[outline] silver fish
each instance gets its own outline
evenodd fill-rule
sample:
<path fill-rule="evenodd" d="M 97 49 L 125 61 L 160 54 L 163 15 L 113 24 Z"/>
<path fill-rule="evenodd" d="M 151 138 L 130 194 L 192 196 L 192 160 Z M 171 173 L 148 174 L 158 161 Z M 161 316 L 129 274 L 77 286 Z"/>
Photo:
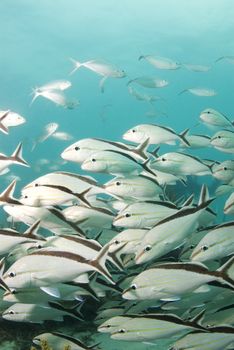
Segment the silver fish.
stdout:
<path fill-rule="evenodd" d="M 129 81 L 127 85 L 132 84 L 130 83 L 135 83 L 144 87 L 151 88 L 162 88 L 168 86 L 169 82 L 167 80 L 156 78 L 149 77 L 145 76 L 140 76 L 142 77 L 138 77 Z"/>
<path fill-rule="evenodd" d="M 211 97 L 217 95 L 217 92 L 215 90 L 207 88 L 189 88 L 184 90 L 183 90 L 178 94 L 180 95 L 186 92 L 188 92 L 194 95 L 202 97 Z"/>
<path fill-rule="evenodd" d="M 233 128 L 233 122 L 228 119 L 225 115 L 218 111 L 211 108 L 207 108 L 201 112 L 199 117 L 203 123 L 207 124 L 208 125 L 220 127 L 225 128 Z"/>
<path fill-rule="evenodd" d="M 174 61 L 170 59 L 162 57 L 157 56 L 145 55 L 141 55 L 138 60 L 144 59 L 147 61 L 156 68 L 158 69 L 167 70 L 175 70 L 180 68 L 181 66 L 181 64 Z"/>

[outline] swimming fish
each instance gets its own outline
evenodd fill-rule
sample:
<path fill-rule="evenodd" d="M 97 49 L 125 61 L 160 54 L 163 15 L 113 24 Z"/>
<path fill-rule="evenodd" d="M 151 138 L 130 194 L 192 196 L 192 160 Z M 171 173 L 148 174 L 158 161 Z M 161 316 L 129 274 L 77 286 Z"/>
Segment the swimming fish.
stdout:
<path fill-rule="evenodd" d="M 52 123 L 48 123 L 44 128 L 44 131 L 42 135 L 37 138 L 33 143 L 32 150 L 33 151 L 38 143 L 41 143 L 48 139 L 49 137 L 53 135 L 58 128 L 59 126 L 59 124 L 54 122 L 50 122 Z"/>
<path fill-rule="evenodd" d="M 206 88 L 189 88 L 184 90 L 183 90 L 178 94 L 180 95 L 186 92 L 190 92 L 191 94 L 202 97 L 211 97 L 217 95 L 217 92 L 215 90 Z"/>
<path fill-rule="evenodd" d="M 192 64 L 187 64 L 183 63 L 182 66 L 186 68 L 187 70 L 195 72 L 206 72 L 210 70 L 211 68 L 212 67 L 208 65 Z"/>
<path fill-rule="evenodd" d="M 201 240 L 194 249 L 191 255 L 191 260 L 196 261 L 205 262 L 211 260 L 220 259 L 223 257 L 227 257 L 233 254 L 234 248 L 234 238 L 233 234 L 234 230 L 234 221 L 230 222 L 226 222 L 221 224 L 217 226 L 213 229 L 208 232 Z"/>
<path fill-rule="evenodd" d="M 8 110 L 5 111 L 0 111 L 0 131 L 4 132 L 2 133 L 8 134 L 9 132 L 9 127 L 21 125 L 25 123 L 26 121 L 26 119 L 18 113 Z"/>
<path fill-rule="evenodd" d="M 230 63 L 233 64 L 234 62 L 234 56 L 222 56 L 215 60 L 216 63 L 222 60 L 226 60 Z"/>
<path fill-rule="evenodd" d="M 22 143 L 19 143 L 15 150 L 11 155 L 12 156 L 6 156 L 5 154 L 1 153 L 0 154 L 0 176 L 2 172 L 11 165 L 14 164 L 23 165 L 21 166 L 29 167 L 29 164 L 23 159 L 22 152 Z"/>
<path fill-rule="evenodd" d="M 62 91 L 56 90 L 42 90 L 39 88 L 34 88 L 33 91 L 34 96 L 31 102 L 31 106 L 37 97 L 41 96 L 51 101 L 57 105 L 61 106 L 68 109 L 73 109 L 80 103 L 76 100 L 77 101 L 71 101 L 67 99 L 67 98 Z"/>
<path fill-rule="evenodd" d="M 78 339 L 61 333 L 55 332 L 51 332 L 53 333 L 43 333 L 38 335 L 33 338 L 33 343 L 36 345 L 43 345 L 44 343 L 48 344 L 48 346 L 54 349 L 61 350 L 67 349 L 76 350 L 87 350 L 91 349 L 95 350 L 99 349 L 95 346 L 99 345 L 97 344 L 90 346 L 88 346 L 83 343 Z"/>
<path fill-rule="evenodd" d="M 207 267 L 201 263 L 187 262 L 182 263 L 178 262 L 172 263 L 159 263 L 154 267 L 142 272 L 133 279 L 130 286 L 123 293 L 123 298 L 130 300 L 137 300 L 158 299 L 170 301 L 180 299 L 185 294 L 193 291 L 207 283 L 215 282 L 219 285 L 229 285 L 233 292 L 234 285 L 234 281 L 231 277 L 234 261 L 233 257 L 216 271 L 209 271 Z"/>
<path fill-rule="evenodd" d="M 202 160 L 197 157 L 187 154 L 180 152 L 171 152 L 162 155 L 154 160 L 152 162 L 152 167 L 156 169 L 162 171 L 171 173 L 175 175 L 197 175 L 195 176 L 212 175 L 212 164 L 210 165 L 205 164 Z"/>
<path fill-rule="evenodd" d="M 142 315 L 134 316 L 130 319 L 120 325 L 118 330 L 114 330 L 111 334 L 111 339 L 130 341 L 141 341 L 141 342 L 158 339 L 171 337 L 185 331 L 189 332 L 192 328 L 199 329 L 204 329 L 196 323 L 196 320 L 184 321 L 176 315 L 170 314 L 146 314 Z"/>
<path fill-rule="evenodd" d="M 226 326 L 223 327 L 215 327 L 212 331 L 208 333 L 202 332 L 198 332 L 198 331 L 190 333 L 177 340 L 174 344 L 169 350 L 221 350 L 228 349 L 228 346 L 232 344 L 234 340 L 233 328 Z"/>
<path fill-rule="evenodd" d="M 234 131 L 228 130 L 221 130 L 216 133 L 213 136 L 210 141 L 210 144 L 215 148 L 221 151 L 229 153 L 234 153 Z"/>
<path fill-rule="evenodd" d="M 148 158 L 144 163 L 140 163 L 134 158 L 128 154 L 122 152 L 111 150 L 107 150 L 105 151 L 100 151 L 93 154 L 84 161 L 81 166 L 82 169 L 87 171 L 104 173 L 116 175 L 123 175 L 127 174 L 130 175 L 134 175 L 139 174 L 143 172 L 149 173 L 155 176 L 155 174 L 148 165 L 149 161 Z"/>
<path fill-rule="evenodd" d="M 156 101 L 162 100 L 162 98 L 158 96 L 150 95 L 143 93 L 140 92 L 135 89 L 131 86 L 128 86 L 128 91 L 130 95 L 134 96 L 137 100 L 141 101 L 145 101 L 151 103 L 151 104 Z"/>
<path fill-rule="evenodd" d="M 141 55 L 138 60 L 144 59 L 147 61 L 156 68 L 158 69 L 171 70 L 175 70 L 180 68 L 181 66 L 181 64 L 174 61 L 170 59 L 162 57 L 157 56 L 145 55 Z"/>
<path fill-rule="evenodd" d="M 34 304 L 29 303 L 25 304 L 21 303 L 16 303 L 12 305 L 6 310 L 2 314 L 3 319 L 5 319 L 9 321 L 20 322 L 42 323 L 47 320 L 51 320 L 62 321 L 64 316 L 70 316 L 80 320 L 80 317 L 78 317 L 78 314 L 71 310 L 66 309 L 59 304 L 50 301 L 48 306 L 42 306 Z"/>
<path fill-rule="evenodd" d="M 124 144 L 120 142 L 115 142 L 108 140 L 101 139 L 95 138 L 88 138 L 86 139 L 82 139 L 74 143 L 68 147 L 62 152 L 61 157 L 66 160 L 74 162 L 81 163 L 85 161 L 89 157 L 93 154 L 99 151 L 103 151 L 110 150 L 122 152 L 128 154 L 141 160 L 146 160 L 147 156 L 145 152 L 148 146 L 148 142 L 146 139 L 137 147 L 133 147 L 129 145 Z"/>
<path fill-rule="evenodd" d="M 73 139 L 73 136 L 70 134 L 66 132 L 59 131 L 55 131 L 51 136 L 56 139 L 58 140 L 65 141 L 69 141 Z"/>
<path fill-rule="evenodd" d="M 129 320 L 132 318 L 126 315 L 122 315 L 120 316 L 115 316 L 104 322 L 98 327 L 98 332 L 105 333 L 111 333 L 118 329 L 120 325 Z"/>
<path fill-rule="evenodd" d="M 151 228 L 155 226 L 158 222 L 170 215 L 172 215 L 178 212 L 178 208 L 173 204 L 169 202 L 163 201 L 144 201 L 146 202 L 138 201 L 140 202 L 135 202 L 127 206 L 122 210 L 118 214 L 113 221 L 113 225 L 118 227 L 135 228 Z"/>
<path fill-rule="evenodd" d="M 153 200 L 163 192 L 162 188 L 159 184 L 156 178 L 151 177 L 143 175 L 139 175 L 137 176 L 132 176 L 118 177 L 113 179 L 109 181 L 103 185 L 106 191 L 112 195 L 114 195 L 126 198 L 132 198 L 140 200 Z"/>
<path fill-rule="evenodd" d="M 186 148 L 195 149 L 206 148 L 210 146 L 210 143 L 211 137 L 207 135 L 202 135 L 192 134 L 190 135 L 186 135 L 186 139 L 187 143 L 181 140 L 180 143 L 180 148 Z M 189 146 L 188 144 L 189 142 Z"/>
<path fill-rule="evenodd" d="M 128 85 L 132 83 L 135 83 L 144 87 L 151 88 L 161 88 L 165 87 L 170 83 L 166 80 L 157 78 L 155 78 L 144 76 L 140 76 L 142 77 L 138 77 L 129 81 L 127 84 Z"/>
<path fill-rule="evenodd" d="M 229 120 L 226 116 L 218 111 L 211 108 L 207 108 L 201 112 L 199 117 L 203 123 L 207 124 L 208 125 L 220 127 L 225 128 L 233 128 L 233 122 Z"/>
<path fill-rule="evenodd" d="M 233 178 L 234 180 L 234 160 L 227 160 L 220 163 L 221 164 L 214 165 L 214 167 L 212 169 L 212 174 L 215 178 L 228 184 Z"/>
<path fill-rule="evenodd" d="M 189 146 L 189 142 L 187 141 L 186 136 L 188 129 L 184 130 L 181 134 L 177 134 L 173 129 L 159 125 L 153 124 L 140 124 L 126 131 L 122 136 L 124 140 L 131 141 L 137 143 L 141 143 L 148 139 L 149 139 L 148 144 L 164 144 L 175 145 L 176 141 L 180 140 L 184 143 Z"/>

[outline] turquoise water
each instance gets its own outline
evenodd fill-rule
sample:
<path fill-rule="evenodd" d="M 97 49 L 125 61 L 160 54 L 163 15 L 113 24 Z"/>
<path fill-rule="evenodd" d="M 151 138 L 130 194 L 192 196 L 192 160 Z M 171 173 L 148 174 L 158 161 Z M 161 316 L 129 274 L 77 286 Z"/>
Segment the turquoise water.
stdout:
<path fill-rule="evenodd" d="M 142 1 L 124 0 L 120 1 L 108 0 L 42 0 L 38 1 L 26 0 L 0 0 L 1 29 L 0 34 L 1 51 L 0 56 L 0 110 L 10 109 L 24 116 L 27 121 L 24 125 L 11 128 L 9 135 L 0 134 L 0 152 L 10 155 L 19 142 L 23 141 L 23 155 L 30 165 L 30 169 L 14 165 L 8 174 L 1 176 L 1 191 L 10 183 L 9 174 L 20 177 L 15 194 L 17 196 L 24 185 L 43 174 L 57 169 L 83 173 L 78 164 L 70 163 L 63 164 L 60 155 L 65 148 L 77 140 L 88 137 L 97 137 L 120 142 L 124 132 L 135 125 L 146 123 L 156 123 L 169 126 L 178 132 L 191 127 L 191 133 L 202 133 L 212 135 L 215 131 L 202 124 L 197 125 L 201 110 L 210 107 L 218 110 L 233 120 L 233 94 L 234 88 L 233 71 L 234 65 L 224 60 L 214 63 L 221 56 L 232 56 L 234 52 L 233 34 L 234 30 L 234 5 L 232 0 L 146 0 Z M 72 110 L 62 108 L 47 100 L 40 97 L 30 106 L 32 88 L 43 85 L 56 79 L 70 79 L 72 86 L 66 93 L 70 99 L 79 99 L 79 105 Z M 107 79 L 104 94 L 99 89 L 100 76 L 83 67 L 69 77 L 72 68 L 71 57 L 83 62 L 93 59 L 103 59 L 126 71 L 128 77 L 121 79 Z M 139 101 L 129 94 L 126 83 L 138 76 L 153 76 L 168 80 L 170 85 L 162 89 L 149 89 L 135 86 L 137 90 L 153 95 L 158 95 L 165 100 L 151 104 L 144 101 Z M 173 71 L 157 69 L 144 60 L 138 61 L 138 57 L 143 54 L 150 54 L 169 58 L 177 62 L 206 65 L 211 65 L 211 69 L 205 73 L 189 71 L 183 68 Z M 72 135 L 73 141 L 63 141 L 50 138 L 36 147 L 35 151 L 31 152 L 33 140 L 43 133 L 43 127 L 50 122 L 59 123 L 59 129 Z M 220 161 L 233 158 L 233 156 L 213 149 L 206 149 L 190 152 L 201 157 Z M 177 96 L 180 91 L 192 87 L 206 87 L 216 90 L 218 94 L 212 97 L 199 97 L 188 93 Z M 214 206 L 222 219 L 223 197 Z M 14 325 L 13 329 L 26 334 L 31 327 Z M 201 184 L 206 180 L 213 189 L 213 182 L 206 177 L 192 180 Z M 1 210 L 1 226 L 7 226 L 5 211 Z M 49 164 L 38 166 L 38 161 L 42 158 L 49 159 Z M 107 178 L 94 174 L 94 177 L 101 180 Z M 173 148 L 162 146 L 160 152 Z M 142 345 L 141 349 L 146 349 L 146 345 Z"/>

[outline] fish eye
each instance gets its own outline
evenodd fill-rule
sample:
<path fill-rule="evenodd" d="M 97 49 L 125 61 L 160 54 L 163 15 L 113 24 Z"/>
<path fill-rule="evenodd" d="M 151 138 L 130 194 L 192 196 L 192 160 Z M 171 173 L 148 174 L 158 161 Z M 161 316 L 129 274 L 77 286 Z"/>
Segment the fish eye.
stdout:
<path fill-rule="evenodd" d="M 132 133 L 135 133 L 137 131 L 134 129 L 132 129 Z"/>
<path fill-rule="evenodd" d="M 161 158 L 161 159 L 163 162 L 167 160 L 165 158 Z"/>
<path fill-rule="evenodd" d="M 126 332 L 125 329 L 121 329 L 117 332 L 121 333 L 125 333 Z"/>
<path fill-rule="evenodd" d="M 136 290 L 137 289 L 137 285 L 136 284 L 132 284 L 131 287 L 132 290 Z"/>
<path fill-rule="evenodd" d="M 35 187 L 38 187 L 40 185 L 37 183 L 36 182 Z"/>
<path fill-rule="evenodd" d="M 152 248 L 152 246 L 151 245 L 147 245 L 144 250 L 147 252 L 151 250 Z"/>
<path fill-rule="evenodd" d="M 208 246 L 206 245 L 205 245 L 201 247 L 201 250 L 204 251 L 208 250 Z"/>
<path fill-rule="evenodd" d="M 26 195 L 23 197 L 26 199 L 29 197 Z"/>
<path fill-rule="evenodd" d="M 16 290 L 14 289 L 12 289 L 11 292 L 11 294 L 16 294 Z"/>
<path fill-rule="evenodd" d="M 105 328 L 110 328 L 112 326 L 109 324 L 105 326 L 107 327 Z"/>
<path fill-rule="evenodd" d="M 96 162 L 96 159 L 92 158 L 91 160 L 92 162 Z"/>
<path fill-rule="evenodd" d="M 16 275 L 16 273 L 15 272 L 11 272 L 7 275 L 10 277 L 15 277 Z"/>
<path fill-rule="evenodd" d="M 80 147 L 76 146 L 75 149 L 76 151 L 80 150 Z"/>
<path fill-rule="evenodd" d="M 219 134 L 218 138 L 221 139 L 221 136 Z"/>
<path fill-rule="evenodd" d="M 117 181 L 116 184 L 118 186 L 122 185 L 121 184 L 121 182 Z"/>
<path fill-rule="evenodd" d="M 207 110 L 207 114 L 210 114 L 212 112 L 208 111 Z"/>
<path fill-rule="evenodd" d="M 227 167 L 224 167 L 223 170 L 226 170 L 224 171 L 228 170 Z"/>
<path fill-rule="evenodd" d="M 131 214 L 127 213 L 125 215 L 126 218 L 131 217 Z"/>
<path fill-rule="evenodd" d="M 120 243 L 118 240 L 115 240 L 114 242 L 116 245 Z"/>
<path fill-rule="evenodd" d="M 43 248 L 42 247 L 42 245 L 40 244 L 36 247 L 39 249 Z"/>
<path fill-rule="evenodd" d="M 194 249 L 195 245 L 190 245 L 190 249 Z"/>
<path fill-rule="evenodd" d="M 16 313 L 12 310 L 9 310 L 8 314 L 13 315 Z"/>

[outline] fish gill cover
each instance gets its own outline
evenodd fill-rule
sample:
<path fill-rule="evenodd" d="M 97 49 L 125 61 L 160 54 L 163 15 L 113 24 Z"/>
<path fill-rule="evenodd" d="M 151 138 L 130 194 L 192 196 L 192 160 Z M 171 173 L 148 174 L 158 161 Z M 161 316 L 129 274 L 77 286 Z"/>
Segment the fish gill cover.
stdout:
<path fill-rule="evenodd" d="M 234 236 L 234 157 L 233 67 L 234 62 L 233 29 L 234 4 L 232 0 L 208 0 L 204 1 L 168 0 L 123 1 L 105 0 L 42 0 L 38 2 L 27 0 L 0 1 L 1 33 L 0 78 L 0 200 L 1 210 L 0 248 L 1 320 L 0 349 L 65 349 L 111 348 L 146 349 L 156 343 L 158 349 L 224 350 L 233 344 Z"/>

